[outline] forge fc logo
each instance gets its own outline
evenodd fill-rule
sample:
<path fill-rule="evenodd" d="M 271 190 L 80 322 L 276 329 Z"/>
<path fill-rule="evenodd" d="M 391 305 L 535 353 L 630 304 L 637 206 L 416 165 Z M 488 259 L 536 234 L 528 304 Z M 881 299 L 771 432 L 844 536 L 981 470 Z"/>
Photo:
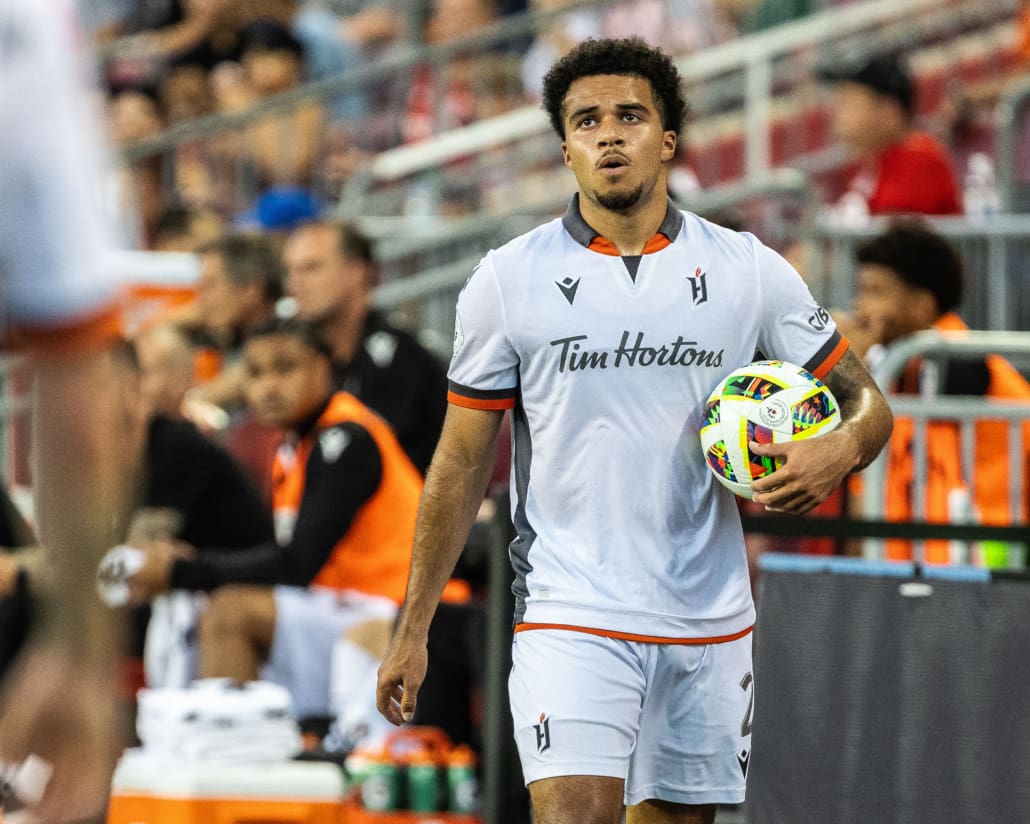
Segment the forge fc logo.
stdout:
<path fill-rule="evenodd" d="M 550 743 L 549 720 L 543 712 L 540 716 L 540 723 L 532 726 L 536 734 L 537 751 L 539 755 L 550 748 Z"/>
<path fill-rule="evenodd" d="M 708 298 L 706 279 L 706 272 L 703 272 L 701 268 L 697 267 L 693 275 L 688 276 L 692 291 L 693 303 L 695 306 L 707 302 Z"/>

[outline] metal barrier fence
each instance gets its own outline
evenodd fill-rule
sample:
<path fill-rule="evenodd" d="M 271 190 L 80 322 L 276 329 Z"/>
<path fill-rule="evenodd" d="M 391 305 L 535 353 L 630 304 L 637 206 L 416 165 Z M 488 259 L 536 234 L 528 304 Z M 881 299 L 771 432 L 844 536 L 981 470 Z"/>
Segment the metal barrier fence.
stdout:
<path fill-rule="evenodd" d="M 971 491 L 975 471 L 976 443 L 976 424 L 988 421 L 1002 421 L 1007 424 L 1009 509 L 1013 524 L 1025 523 L 1025 503 L 1028 491 L 1024 453 L 1023 426 L 1030 418 L 1030 403 L 981 397 L 945 397 L 932 393 L 917 397 L 894 394 L 890 389 L 913 357 L 935 362 L 941 375 L 949 358 L 1003 354 L 1017 362 L 1030 362 L 1030 333 L 976 332 L 947 335 L 929 331 L 913 335 L 892 345 L 874 373 L 896 416 L 908 418 L 915 422 L 912 452 L 914 480 L 910 491 L 914 521 L 926 521 L 925 495 L 929 453 L 927 427 L 930 422 L 944 421 L 958 426 L 961 455 L 961 476 Z M 862 505 L 864 518 L 881 521 L 885 515 L 886 478 L 888 458 L 886 451 L 866 470 Z M 882 541 L 870 540 L 865 543 L 864 554 L 867 559 L 882 559 L 883 547 Z M 921 561 L 923 541 L 916 541 L 913 558 Z M 1010 559 L 1013 566 L 1025 566 L 1026 557 Z M 976 521 L 972 512 L 964 514 L 966 524 Z M 973 562 L 974 558 L 966 556 L 965 562 Z M 1026 547 L 1017 549 L 1021 557 Z"/>
<path fill-rule="evenodd" d="M 928 223 L 956 246 L 964 262 L 966 275 L 964 296 L 959 312 L 972 328 L 994 330 L 1030 330 L 1030 301 L 1021 298 L 1030 288 L 1030 215 L 1001 214 L 983 218 L 973 217 L 927 218 Z M 815 243 L 816 259 L 813 271 L 805 273 L 814 294 L 825 305 L 831 307 L 848 307 L 855 292 L 857 268 L 853 252 L 860 243 L 883 230 L 890 223 L 888 218 L 875 218 L 860 228 L 842 227 L 819 221 L 813 222 L 810 236 Z"/>
<path fill-rule="evenodd" d="M 996 108 L 996 151 L 999 197 L 1002 210 L 1013 212 L 1030 212 L 1030 75 L 1015 81 L 1006 88 Z"/>
<path fill-rule="evenodd" d="M 445 357 L 450 357 L 456 296 L 482 255 L 564 211 L 570 194 L 560 190 L 536 204 L 536 210 L 528 208 L 512 215 L 444 220 L 430 217 L 407 225 L 409 230 L 397 237 L 397 219 L 366 217 L 356 219 L 360 226 L 374 240 L 383 282 L 373 297 L 379 308 L 401 315 L 410 326 L 420 329 L 425 342 Z M 814 191 L 799 171 L 781 168 L 753 181 L 723 185 L 692 195 L 679 202 L 684 208 L 718 221 L 731 221 L 781 246 L 804 233 L 813 208 Z"/>

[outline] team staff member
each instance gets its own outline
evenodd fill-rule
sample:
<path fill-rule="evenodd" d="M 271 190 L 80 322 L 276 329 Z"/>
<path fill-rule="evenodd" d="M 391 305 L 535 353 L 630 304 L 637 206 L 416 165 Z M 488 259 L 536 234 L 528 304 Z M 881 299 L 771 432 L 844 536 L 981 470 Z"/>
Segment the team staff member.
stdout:
<path fill-rule="evenodd" d="M 294 231 L 285 245 L 284 260 L 287 271 L 286 290 L 296 301 L 298 317 L 318 324 L 332 351 L 335 387 L 350 393 L 381 415 L 392 427 L 405 450 L 421 472 L 425 473 L 439 436 L 446 408 L 447 380 L 442 364 L 410 334 L 390 324 L 384 316 L 371 308 L 371 294 L 378 277 L 371 242 L 351 224 L 342 222 L 313 222 Z"/>
<path fill-rule="evenodd" d="M 168 588 L 215 591 L 200 626 L 200 676 L 254 680 L 267 660 L 273 676 L 290 688 L 300 715 L 326 714 L 329 691 L 329 658 L 335 638 L 366 620 L 392 620 L 406 584 L 417 504 L 423 481 L 386 424 L 350 394 L 332 391 L 329 350 L 311 325 L 295 320 L 274 320 L 252 332 L 243 347 L 245 386 L 251 409 L 263 424 L 286 430 L 287 442 L 276 458 L 273 495 L 277 542 L 229 553 L 203 552 L 190 559 L 180 557 L 184 549 L 162 541 L 147 546 L 149 561 L 129 584 L 140 601 Z"/>
<path fill-rule="evenodd" d="M 105 186 L 99 121 L 88 108 L 93 96 L 82 80 L 90 75 L 80 48 L 85 39 L 75 29 L 76 15 L 71 3 L 8 0 L 0 5 L 0 323 L 0 346 L 14 341 L 31 351 L 35 375 L 33 406 L 33 480 L 36 521 L 53 587 L 40 597 L 42 621 L 0 691 L 0 764 L 18 764 L 33 754 L 53 767 L 45 795 L 33 811 L 46 822 L 81 820 L 100 813 L 109 793 L 111 771 L 122 745 L 112 682 L 119 645 L 113 617 L 94 596 L 94 572 L 100 556 L 110 545 L 128 492 L 119 468 L 118 428 L 111 425 L 119 399 L 110 389 L 116 367 L 107 346 L 117 337 L 116 274 L 109 252 L 117 243 L 103 200 Z"/>
<path fill-rule="evenodd" d="M 750 742 L 752 601 L 737 502 L 706 470 L 697 435 L 707 394 L 727 373 L 760 352 L 807 366 L 829 384 L 842 406 L 844 421 L 821 441 L 750 447 L 755 453 L 785 458 L 783 467 L 753 485 L 757 502 L 777 511 L 805 512 L 825 498 L 846 475 L 873 460 L 891 432 L 891 415 L 873 380 L 789 264 L 753 237 L 726 230 L 671 205 L 666 183 L 685 110 L 680 77 L 670 57 L 638 40 L 585 41 L 556 63 L 545 80 L 544 104 L 579 188 L 564 215 L 486 255 L 459 296 L 448 416 L 423 492 L 407 596 L 379 678 L 378 707 L 394 724 L 410 718 L 426 668 L 427 627 L 483 494 L 503 409 L 514 409 L 513 544 L 516 637 L 509 685 L 517 743 L 537 822 L 615 823 L 627 804 L 627 822 L 712 822 L 717 804 L 742 802 Z"/>

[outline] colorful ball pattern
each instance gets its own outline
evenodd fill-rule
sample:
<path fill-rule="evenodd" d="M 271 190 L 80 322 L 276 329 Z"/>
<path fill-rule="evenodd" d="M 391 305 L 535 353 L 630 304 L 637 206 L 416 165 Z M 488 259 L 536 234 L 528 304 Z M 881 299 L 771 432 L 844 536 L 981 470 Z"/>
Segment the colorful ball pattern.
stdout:
<path fill-rule="evenodd" d="M 707 464 L 717 480 L 736 494 L 749 500 L 752 496 L 751 482 L 771 473 L 782 464 L 782 460 L 755 454 L 749 448 L 749 442 L 776 443 L 802 440 L 822 435 L 834 429 L 840 422 L 839 405 L 828 387 L 804 368 L 783 361 L 765 360 L 751 363 L 732 372 L 716 387 L 707 400 L 700 431 L 701 447 Z"/>

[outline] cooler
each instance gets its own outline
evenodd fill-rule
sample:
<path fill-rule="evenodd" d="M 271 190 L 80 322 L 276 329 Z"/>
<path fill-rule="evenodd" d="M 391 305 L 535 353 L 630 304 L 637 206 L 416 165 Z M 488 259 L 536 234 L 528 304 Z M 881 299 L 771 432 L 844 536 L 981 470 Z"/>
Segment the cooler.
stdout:
<path fill-rule="evenodd" d="M 113 777 L 107 824 L 342 824 L 345 781 L 339 766 L 326 762 L 289 761 L 273 764 L 230 765 L 176 762 L 157 759 L 138 750 L 128 750 L 119 762 Z"/>

